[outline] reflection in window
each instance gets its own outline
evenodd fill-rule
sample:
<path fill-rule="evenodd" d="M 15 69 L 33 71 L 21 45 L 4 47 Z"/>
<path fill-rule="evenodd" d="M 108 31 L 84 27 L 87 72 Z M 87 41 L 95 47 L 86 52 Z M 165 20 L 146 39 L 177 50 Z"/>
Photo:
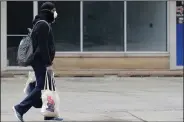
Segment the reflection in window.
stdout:
<path fill-rule="evenodd" d="M 128 2 L 127 3 L 127 50 L 130 51 L 166 51 L 167 49 L 167 24 L 166 20 L 167 16 L 166 3 L 168 2 L 162 1 L 135 1 L 130 1 Z"/>
<path fill-rule="evenodd" d="M 83 44 L 84 51 L 123 51 L 124 49 L 124 7 L 124 3 L 123 1 L 117 2 L 107 1 L 99 2 L 101 1 L 96 2 L 88 1 L 84 1 L 83 4 L 83 26 L 84 24 L 83 31 Z"/>
<path fill-rule="evenodd" d="M 7 1 L 7 34 L 27 34 L 27 28 L 32 27 L 33 11 L 33 1 Z"/>
<path fill-rule="evenodd" d="M 51 1 L 54 3 L 55 3 L 58 16 L 55 22 L 52 27 L 53 27 L 53 32 L 55 40 L 56 46 L 56 51 L 80 51 L 80 1 L 59 1 L 55 2 Z M 41 6 L 43 2 L 44 1 L 40 2 L 39 0 L 38 5 L 39 3 L 39 8 L 38 8 L 39 10 Z"/>

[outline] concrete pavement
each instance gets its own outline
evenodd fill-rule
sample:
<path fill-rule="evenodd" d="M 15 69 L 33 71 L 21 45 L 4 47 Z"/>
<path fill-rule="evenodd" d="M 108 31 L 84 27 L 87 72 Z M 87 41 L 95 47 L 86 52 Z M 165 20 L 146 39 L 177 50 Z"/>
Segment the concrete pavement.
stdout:
<path fill-rule="evenodd" d="M 107 76 L 109 77 L 95 78 L 56 78 L 57 84 L 57 88 L 60 96 L 61 102 L 60 108 L 61 114 L 65 121 L 141 121 L 183 121 L 183 82 L 182 77 L 165 77 L 157 78 L 159 77 L 130 78 Z M 24 85 L 26 81 L 26 77 L 19 77 L 12 78 L 1 78 L 1 121 L 14 121 L 16 120 L 11 109 L 12 106 L 17 103 L 25 96 L 23 92 Z M 24 117 L 26 121 L 42 121 L 42 116 L 39 109 L 32 108 Z"/>

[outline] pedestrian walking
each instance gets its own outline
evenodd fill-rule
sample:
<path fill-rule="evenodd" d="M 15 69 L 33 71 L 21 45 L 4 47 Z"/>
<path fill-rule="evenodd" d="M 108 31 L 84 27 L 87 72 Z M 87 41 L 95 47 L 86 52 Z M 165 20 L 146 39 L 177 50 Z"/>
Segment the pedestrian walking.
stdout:
<path fill-rule="evenodd" d="M 52 70 L 52 63 L 54 59 L 55 55 L 55 47 L 52 29 L 51 24 L 54 23 L 57 16 L 56 8 L 54 4 L 50 2 L 44 2 L 41 7 L 38 15 L 37 15 L 33 21 L 33 28 L 31 34 L 34 56 L 30 63 L 34 71 L 36 79 L 36 85 L 34 89 L 27 95 L 27 97 L 18 104 L 12 107 L 17 118 L 22 122 L 24 122 L 23 117 L 23 116 L 31 107 L 36 106 L 38 107 L 36 108 L 41 108 L 42 106 L 41 96 L 41 92 L 44 88 L 46 71 L 47 72 L 51 70 Z M 43 120 L 62 120 L 62 118 L 54 117 L 49 117 L 45 116 Z M 51 89 L 51 82 L 49 82 L 49 86 Z"/>

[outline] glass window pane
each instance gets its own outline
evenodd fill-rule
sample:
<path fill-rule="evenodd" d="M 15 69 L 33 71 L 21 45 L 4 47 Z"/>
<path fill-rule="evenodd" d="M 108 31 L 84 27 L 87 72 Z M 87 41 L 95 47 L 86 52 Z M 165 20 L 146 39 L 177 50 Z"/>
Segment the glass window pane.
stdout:
<path fill-rule="evenodd" d="M 167 6 L 166 1 L 131 1 L 127 2 L 127 50 L 130 51 L 166 51 L 167 49 L 167 10 L 166 6 Z"/>
<path fill-rule="evenodd" d="M 83 40 L 84 38 L 83 45 L 84 51 L 123 51 L 124 49 L 124 2 L 122 1 L 115 1 L 117 2 L 109 1 L 97 1 L 99 2 L 93 1 L 84 1 L 83 8 L 83 26 L 84 24 L 83 31 Z"/>
<path fill-rule="evenodd" d="M 18 47 L 20 42 L 23 37 L 21 36 L 7 36 L 7 51 L 8 65 L 11 66 L 18 66 L 16 58 L 17 57 L 17 53 Z"/>
<path fill-rule="evenodd" d="M 33 1 L 7 1 L 7 33 L 10 34 L 27 34 L 27 28 L 32 27 L 33 11 Z"/>
<path fill-rule="evenodd" d="M 55 2 L 52 3 L 55 3 L 58 16 L 55 23 L 53 25 L 53 30 L 56 46 L 56 51 L 80 51 L 80 1 L 59 1 Z M 39 6 L 39 10 L 40 8 L 40 7 L 43 2 L 40 1 L 38 2 Z"/>

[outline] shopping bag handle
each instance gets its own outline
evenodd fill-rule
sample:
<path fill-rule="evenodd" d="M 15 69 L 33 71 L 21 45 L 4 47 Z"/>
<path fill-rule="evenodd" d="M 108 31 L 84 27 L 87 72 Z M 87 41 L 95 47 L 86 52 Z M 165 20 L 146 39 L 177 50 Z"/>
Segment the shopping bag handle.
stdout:
<path fill-rule="evenodd" d="M 54 91 L 54 88 L 56 92 L 56 86 L 54 78 L 54 72 L 52 70 L 52 75 L 51 82 L 52 88 Z"/>
<path fill-rule="evenodd" d="M 54 81 L 54 74 L 52 70 L 52 75 L 50 76 L 51 78 L 50 77 L 51 83 L 51 89 L 49 89 L 49 82 L 48 75 L 48 71 L 46 69 L 45 80 L 44 90 L 48 89 L 52 91 L 54 91 L 54 87 L 55 87 L 55 91 L 56 91 L 56 87 Z"/>
<path fill-rule="evenodd" d="M 48 78 L 48 74 L 47 69 L 45 75 L 45 79 L 44 90 L 50 89 L 49 88 L 49 83 Z"/>

